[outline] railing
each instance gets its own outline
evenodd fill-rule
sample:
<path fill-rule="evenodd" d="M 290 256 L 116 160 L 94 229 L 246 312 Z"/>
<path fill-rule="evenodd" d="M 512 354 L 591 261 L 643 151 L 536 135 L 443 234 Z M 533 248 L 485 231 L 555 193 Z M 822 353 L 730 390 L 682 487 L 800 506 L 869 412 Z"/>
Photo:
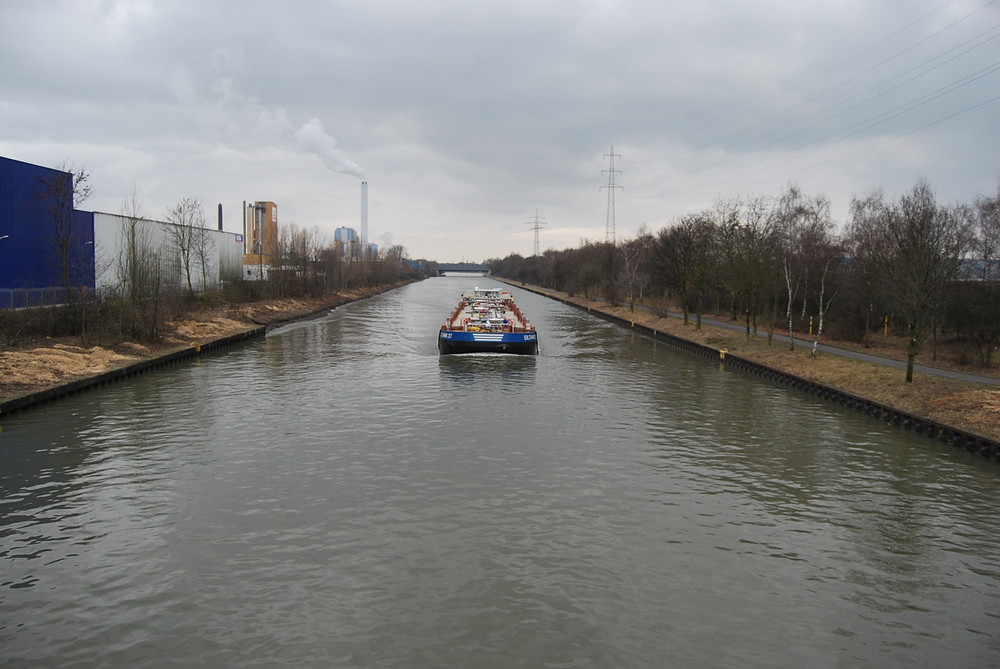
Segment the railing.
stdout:
<path fill-rule="evenodd" d="M 451 315 L 445 325 L 442 329 L 446 329 L 450 328 L 454 326 L 455 321 L 461 313 L 465 307 L 467 303 L 464 301 L 462 301 Z"/>
<path fill-rule="evenodd" d="M 61 287 L 42 287 L 36 288 L 11 289 L 7 288 L 0 289 L 0 309 L 17 309 L 59 305 L 68 303 L 66 297 L 67 293 L 66 289 Z M 93 291 L 82 288 L 74 288 L 74 300 L 78 302 L 93 296 Z"/>

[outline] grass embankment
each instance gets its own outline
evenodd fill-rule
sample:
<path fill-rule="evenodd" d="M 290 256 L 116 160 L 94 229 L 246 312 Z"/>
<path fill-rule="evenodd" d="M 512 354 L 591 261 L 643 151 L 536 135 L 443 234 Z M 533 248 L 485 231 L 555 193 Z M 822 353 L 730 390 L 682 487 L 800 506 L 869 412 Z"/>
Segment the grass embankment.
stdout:
<path fill-rule="evenodd" d="M 338 306 L 383 292 L 401 284 L 347 290 L 317 298 L 288 298 L 230 305 L 206 311 L 190 312 L 167 323 L 162 337 L 158 341 L 141 343 L 127 340 L 101 346 L 81 346 L 78 338 L 52 338 L 20 342 L 16 346 L 0 351 L 0 403 L 104 374 L 110 371 L 170 354 L 180 349 L 206 344 L 257 329 L 264 325 L 275 325 L 310 317 Z"/>
<path fill-rule="evenodd" d="M 906 383 L 904 370 L 821 352 L 813 358 L 810 347 L 798 342 L 794 350 L 790 350 L 787 333 L 775 333 L 773 338 L 747 337 L 745 333 L 703 323 L 701 329 L 695 328 L 693 315 L 688 326 L 678 317 L 661 317 L 646 310 L 613 305 L 605 301 L 568 296 L 564 293 L 531 287 L 537 291 L 574 304 L 650 327 L 677 337 L 729 352 L 805 379 L 833 387 L 913 415 L 919 416 L 1000 442 L 1000 387 L 949 379 L 917 372 L 913 383 Z M 858 350 L 891 359 L 906 361 L 906 341 L 898 338 L 878 336 L 867 350 L 854 343 L 821 339 L 822 344 Z M 957 362 L 959 355 L 947 341 L 938 344 L 938 358 L 935 362 L 917 361 L 922 364 L 986 376 L 1000 377 L 998 370 L 962 365 Z M 666 313 L 669 305 L 647 301 L 643 305 Z"/>

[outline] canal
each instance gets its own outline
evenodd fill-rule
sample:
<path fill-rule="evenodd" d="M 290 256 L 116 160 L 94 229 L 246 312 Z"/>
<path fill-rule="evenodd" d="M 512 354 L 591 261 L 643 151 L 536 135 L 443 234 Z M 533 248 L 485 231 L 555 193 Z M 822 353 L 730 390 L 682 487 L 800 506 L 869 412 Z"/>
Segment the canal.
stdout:
<path fill-rule="evenodd" d="M 540 356 L 437 356 L 435 332 L 466 287 L 497 285 L 489 279 L 444 277 L 426 280 L 279 330 L 244 346 L 7 416 L 0 425 L 0 665 L 7 667 L 121 667 L 258 666 L 335 667 L 983 667 L 1000 665 L 1000 470 L 996 463 L 760 379 L 730 372 L 560 303 L 511 289 L 540 332 Z"/>

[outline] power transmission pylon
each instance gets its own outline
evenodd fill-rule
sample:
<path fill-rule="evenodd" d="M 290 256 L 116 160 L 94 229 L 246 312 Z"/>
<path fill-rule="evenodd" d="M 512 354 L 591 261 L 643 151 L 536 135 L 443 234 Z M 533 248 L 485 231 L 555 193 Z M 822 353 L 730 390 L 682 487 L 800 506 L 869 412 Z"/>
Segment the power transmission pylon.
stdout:
<path fill-rule="evenodd" d="M 623 186 L 615 184 L 615 173 L 621 174 L 621 170 L 615 170 L 615 157 L 621 158 L 620 154 L 616 154 L 612 145 L 610 153 L 603 156 L 610 158 L 609 170 L 602 170 L 602 174 L 606 172 L 608 175 L 608 184 L 606 187 L 608 191 L 607 216 L 606 227 L 606 241 L 613 245 L 616 243 L 615 220 L 615 198 L 614 193 L 615 189 L 623 189 Z"/>
<path fill-rule="evenodd" d="M 529 219 L 529 224 L 531 224 L 531 228 L 534 232 L 534 256 L 540 256 L 539 243 L 539 231 L 543 225 L 548 224 L 544 221 L 544 217 L 538 217 L 538 210 L 537 210 L 533 219 Z"/>

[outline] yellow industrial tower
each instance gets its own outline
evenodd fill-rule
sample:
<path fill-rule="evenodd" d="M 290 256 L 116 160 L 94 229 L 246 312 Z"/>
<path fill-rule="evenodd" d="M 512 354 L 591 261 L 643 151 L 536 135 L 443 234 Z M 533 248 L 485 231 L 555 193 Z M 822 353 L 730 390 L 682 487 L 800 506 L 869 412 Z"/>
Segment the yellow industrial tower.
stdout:
<path fill-rule="evenodd" d="M 246 251 L 243 261 L 243 265 L 267 265 L 276 264 L 281 261 L 277 256 L 278 237 L 277 206 L 274 202 L 255 202 L 247 207 L 245 214 L 246 218 Z"/>

